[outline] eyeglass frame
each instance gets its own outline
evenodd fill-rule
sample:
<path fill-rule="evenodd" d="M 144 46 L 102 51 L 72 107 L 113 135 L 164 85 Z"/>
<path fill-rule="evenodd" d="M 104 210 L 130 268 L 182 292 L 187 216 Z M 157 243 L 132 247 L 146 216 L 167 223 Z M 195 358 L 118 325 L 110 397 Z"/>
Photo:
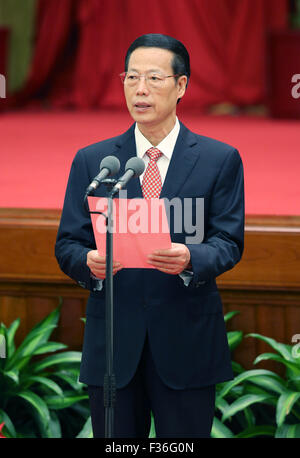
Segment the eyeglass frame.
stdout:
<path fill-rule="evenodd" d="M 166 75 L 161 75 L 163 78 L 163 82 L 165 82 L 165 79 L 168 78 L 172 77 L 176 78 L 182 76 L 186 76 L 183 74 L 176 74 L 174 75 L 170 75 L 164 76 Z M 130 73 L 128 72 L 123 72 L 119 74 L 121 80 L 124 85 L 125 83 L 125 78 L 127 73 Z M 144 74 L 138 74 L 137 72 L 136 76 L 138 77 L 138 81 L 140 81 L 140 79 L 142 76 L 146 79 L 144 80 L 147 81 L 146 75 Z"/>

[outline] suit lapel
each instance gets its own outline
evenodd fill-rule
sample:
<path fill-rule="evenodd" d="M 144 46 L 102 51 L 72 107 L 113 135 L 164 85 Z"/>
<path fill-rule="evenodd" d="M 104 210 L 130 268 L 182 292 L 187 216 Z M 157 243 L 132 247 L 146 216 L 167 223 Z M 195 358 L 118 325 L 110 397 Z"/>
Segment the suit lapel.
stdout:
<path fill-rule="evenodd" d="M 196 136 L 180 122 L 180 130 L 168 169 L 161 193 L 160 198 L 166 198 L 171 199 L 176 196 L 183 185 L 190 175 L 195 163 L 199 156 L 195 148 L 193 148 L 197 143 Z M 136 146 L 134 132 L 134 128 L 135 124 L 133 124 L 128 131 L 127 131 L 117 139 L 115 150 L 113 154 L 117 156 L 121 163 L 119 175 L 114 178 L 118 179 L 124 173 L 126 163 L 131 157 L 136 156 Z M 127 185 L 127 192 L 128 198 L 142 198 L 143 196 L 139 178 L 132 178 Z"/>
<path fill-rule="evenodd" d="M 118 179 L 124 174 L 126 162 L 132 157 L 136 156 L 136 146 L 134 132 L 134 128 L 135 124 L 133 124 L 129 130 L 119 137 L 116 144 L 116 148 L 114 153 L 120 161 L 120 173 L 114 178 Z M 127 193 L 127 198 L 138 198 L 143 197 L 139 178 L 132 178 L 128 183 L 126 187 Z"/>
<path fill-rule="evenodd" d="M 196 150 L 193 146 L 197 144 L 196 136 L 181 123 L 180 122 L 181 127 L 168 169 L 161 193 L 160 197 L 171 199 L 180 193 L 178 192 L 190 175 L 195 163 L 199 156 Z"/>

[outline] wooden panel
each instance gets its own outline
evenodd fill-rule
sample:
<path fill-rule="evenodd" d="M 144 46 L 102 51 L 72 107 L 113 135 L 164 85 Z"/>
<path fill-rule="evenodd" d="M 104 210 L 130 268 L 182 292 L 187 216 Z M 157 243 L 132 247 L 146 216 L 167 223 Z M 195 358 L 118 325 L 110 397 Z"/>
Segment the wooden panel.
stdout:
<path fill-rule="evenodd" d="M 300 296 L 299 291 L 275 291 L 265 289 L 235 290 L 227 290 L 221 289 L 222 300 L 224 305 L 224 312 L 233 311 L 239 311 L 239 314 L 230 321 L 227 326 L 228 330 L 239 330 L 243 331 L 244 335 L 255 332 L 282 342 L 288 344 L 292 344 L 292 336 L 300 332 Z M 257 339 L 248 337 L 244 339 L 241 345 L 237 349 L 234 354 L 235 359 L 247 368 L 250 368 L 256 356 L 261 353 L 273 351 L 270 346 Z M 269 363 L 263 362 L 256 367 L 264 367 L 273 370 L 281 371 L 281 367 L 276 363 Z"/>
<path fill-rule="evenodd" d="M 224 314 L 233 311 L 237 311 L 240 313 L 234 317 L 227 323 L 226 327 L 228 331 L 234 331 L 236 330 L 243 331 L 244 335 L 253 331 L 256 327 L 256 312 L 255 306 L 244 302 L 244 295 L 241 297 L 233 291 L 221 291 L 222 300 L 224 307 Z M 237 349 L 234 352 L 234 359 L 245 367 L 249 367 L 257 355 L 257 344 L 255 341 L 248 339 L 244 339 Z"/>
<path fill-rule="evenodd" d="M 0 209 L 0 246 L 1 258 L 6 261 L 0 264 L 0 279 L 11 280 L 15 282 L 16 280 L 27 281 L 69 281 L 65 275 L 60 271 L 54 256 L 54 246 L 59 222 L 60 212 L 51 210 L 5 209 Z"/>
<path fill-rule="evenodd" d="M 227 272 L 221 276 L 218 283 L 223 285 L 240 286 L 253 288 L 257 287 L 272 288 L 299 288 L 300 284 L 299 270 L 300 266 L 300 233 L 296 232 L 294 233 L 284 232 L 286 233 L 253 231 L 245 233 L 245 249 L 242 260 L 233 270 Z"/>
<path fill-rule="evenodd" d="M 81 347 L 83 338 L 84 324 L 81 319 L 85 316 L 85 309 L 88 292 L 74 285 L 61 288 L 61 285 L 52 283 L 49 284 L 37 285 L 29 283 L 8 284 L 0 283 L 0 319 L 7 327 L 18 317 L 22 320 L 16 336 L 16 343 L 18 346 L 32 327 L 44 318 L 62 302 L 61 314 L 57 329 L 55 329 L 50 339 L 64 343 L 74 350 L 81 350 Z"/>
<path fill-rule="evenodd" d="M 248 217 L 246 221 L 245 236 L 245 248 L 242 260 L 233 270 L 227 272 L 218 278 L 218 284 L 223 287 L 238 288 L 290 288 L 300 290 L 300 217 L 265 217 Z M 54 256 L 54 247 L 60 215 L 60 211 L 56 210 L 19 209 L 0 209 L 0 247 L 1 257 L 5 262 L 0 263 L 0 280 L 6 280 L 61 282 L 65 284 L 72 282 L 60 270 Z"/>
<path fill-rule="evenodd" d="M 272 217 L 268 216 L 264 217 L 246 216 L 245 235 L 245 248 L 241 262 L 236 265 L 233 270 L 227 272 L 218 278 L 218 282 L 220 286 L 259 288 L 284 289 L 293 289 L 300 290 L 300 217 L 296 216 Z"/>

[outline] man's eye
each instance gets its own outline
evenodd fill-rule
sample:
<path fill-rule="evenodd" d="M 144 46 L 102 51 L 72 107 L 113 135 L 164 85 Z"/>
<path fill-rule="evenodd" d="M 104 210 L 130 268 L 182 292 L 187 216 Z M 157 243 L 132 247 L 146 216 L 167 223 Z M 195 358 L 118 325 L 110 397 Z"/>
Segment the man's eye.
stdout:
<path fill-rule="evenodd" d="M 157 75 L 151 75 L 150 77 L 151 81 L 156 81 L 156 82 L 161 80 L 161 77 Z"/>
<path fill-rule="evenodd" d="M 127 79 L 135 81 L 133 80 L 137 80 L 138 77 L 135 75 L 127 75 Z"/>

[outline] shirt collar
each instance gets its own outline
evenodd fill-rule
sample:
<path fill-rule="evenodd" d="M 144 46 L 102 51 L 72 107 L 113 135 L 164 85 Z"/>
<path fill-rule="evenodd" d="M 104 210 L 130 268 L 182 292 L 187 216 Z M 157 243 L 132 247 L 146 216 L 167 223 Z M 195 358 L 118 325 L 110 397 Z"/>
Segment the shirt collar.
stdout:
<path fill-rule="evenodd" d="M 180 124 L 177 116 L 174 127 L 170 132 L 156 147 L 170 160 L 180 131 Z M 137 153 L 137 157 L 143 158 L 147 150 L 153 146 L 144 136 L 139 129 L 136 122 L 135 129 L 135 137 Z"/>

